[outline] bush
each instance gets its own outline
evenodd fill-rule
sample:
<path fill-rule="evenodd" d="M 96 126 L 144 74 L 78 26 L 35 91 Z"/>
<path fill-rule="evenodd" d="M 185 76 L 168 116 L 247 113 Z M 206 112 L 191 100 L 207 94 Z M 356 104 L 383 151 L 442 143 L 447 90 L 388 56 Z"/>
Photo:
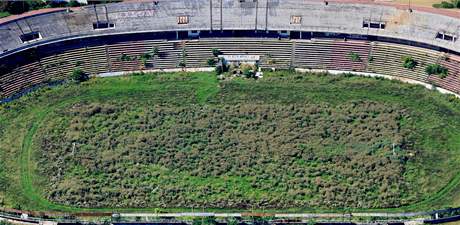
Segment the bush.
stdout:
<path fill-rule="evenodd" d="M 437 4 L 433 4 L 433 7 L 438 8 L 454 8 L 454 5 L 453 4 L 449 2 L 444 1 L 442 2 Z"/>
<path fill-rule="evenodd" d="M 433 4 L 433 7 L 438 8 L 449 8 L 447 9 L 456 8 L 460 8 L 460 0 L 451 0 L 450 2 L 446 1 L 442 1 L 441 3 Z"/>
<path fill-rule="evenodd" d="M 403 62 L 403 67 L 407 69 L 414 69 L 417 65 L 418 64 L 416 60 L 415 60 L 410 56 L 405 56 L 402 58 Z"/>
<path fill-rule="evenodd" d="M 132 57 L 124 53 L 123 52 L 119 59 L 121 61 L 132 61 L 136 58 L 134 57 Z"/>
<path fill-rule="evenodd" d="M 438 64 L 431 64 L 426 67 L 425 72 L 429 75 L 436 75 L 440 77 L 440 78 L 444 78 L 448 76 L 448 69 Z"/>
<path fill-rule="evenodd" d="M 20 14 L 31 10 L 35 10 L 44 8 L 63 7 L 75 7 L 83 5 L 81 4 L 75 0 L 71 0 L 70 2 L 60 1 L 52 1 L 30 0 L 26 0 L 24 1 L 8 1 L 0 2 L 0 15 L 16 14 Z"/>
<path fill-rule="evenodd" d="M 358 56 L 360 55 L 354 52 L 351 52 L 350 51 L 349 56 L 351 60 L 351 61 L 356 62 L 360 62 L 361 60 L 360 56 Z"/>
<path fill-rule="evenodd" d="M 71 0 L 68 4 L 69 7 L 77 7 L 82 5 L 77 1 L 75 0 Z"/>
<path fill-rule="evenodd" d="M 78 82 L 83 82 L 88 80 L 89 78 L 88 74 L 83 71 L 79 68 L 75 68 L 77 69 L 74 69 L 71 75 L 71 80 Z"/>
<path fill-rule="evenodd" d="M 254 77 L 255 73 L 257 69 L 258 68 L 254 65 L 248 64 L 241 64 L 240 67 L 240 69 L 245 77 L 250 78 Z"/>
<path fill-rule="evenodd" d="M 204 218 L 197 218 L 193 220 L 192 225 L 216 225 L 217 223 L 214 217 L 206 217 Z"/>

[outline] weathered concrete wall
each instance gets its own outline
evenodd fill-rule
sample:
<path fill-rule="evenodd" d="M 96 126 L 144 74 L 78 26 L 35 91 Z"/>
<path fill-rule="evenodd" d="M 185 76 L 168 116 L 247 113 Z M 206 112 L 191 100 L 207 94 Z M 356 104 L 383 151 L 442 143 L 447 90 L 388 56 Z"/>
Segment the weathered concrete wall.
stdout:
<path fill-rule="evenodd" d="M 58 12 L 34 16 L 0 24 L 0 53 L 7 49 L 11 51 L 29 45 L 21 42 L 19 35 L 33 31 L 39 31 L 44 38 L 34 43 L 69 37 L 138 32 L 182 30 L 238 29 L 251 30 L 296 30 L 382 36 L 415 41 L 433 45 L 460 52 L 460 41 L 452 42 L 434 38 L 438 32 L 445 32 L 459 36 L 460 31 L 460 19 L 416 10 L 412 12 L 388 6 L 331 2 L 327 5 L 320 1 L 288 0 L 260 0 L 256 3 L 241 3 L 235 0 L 209 0 L 170 0 L 161 2 L 157 5 L 151 2 L 122 3 L 84 7 L 83 9 L 72 12 Z M 386 29 L 372 29 L 362 28 L 363 19 L 386 22 Z M 115 29 L 93 30 L 92 23 L 98 21 L 109 21 L 115 24 Z M 178 15 L 187 15 L 190 19 L 189 24 L 183 25 L 176 24 Z M 302 16 L 302 24 L 290 24 L 290 19 L 293 15 Z"/>

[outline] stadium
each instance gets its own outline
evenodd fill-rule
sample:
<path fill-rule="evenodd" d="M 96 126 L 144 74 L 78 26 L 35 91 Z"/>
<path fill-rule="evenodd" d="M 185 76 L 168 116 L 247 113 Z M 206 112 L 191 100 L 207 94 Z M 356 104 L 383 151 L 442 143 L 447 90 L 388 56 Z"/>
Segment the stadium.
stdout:
<path fill-rule="evenodd" d="M 460 11 L 378 1 L 356 0 L 171 0 L 149 1 L 140 0 L 40 10 L 0 19 L 0 220 L 24 224 L 67 223 L 230 224 L 360 224 L 443 223 L 460 219 L 460 41 Z"/>

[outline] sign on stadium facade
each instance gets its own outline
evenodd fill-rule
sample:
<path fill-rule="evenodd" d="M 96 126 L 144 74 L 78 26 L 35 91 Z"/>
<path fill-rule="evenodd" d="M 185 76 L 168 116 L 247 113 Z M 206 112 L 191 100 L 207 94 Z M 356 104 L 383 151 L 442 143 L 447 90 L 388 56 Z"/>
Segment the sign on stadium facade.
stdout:
<path fill-rule="evenodd" d="M 260 56 L 258 55 L 221 55 L 217 56 L 220 58 L 224 58 L 226 60 L 224 61 L 235 62 L 256 62 L 260 60 Z"/>

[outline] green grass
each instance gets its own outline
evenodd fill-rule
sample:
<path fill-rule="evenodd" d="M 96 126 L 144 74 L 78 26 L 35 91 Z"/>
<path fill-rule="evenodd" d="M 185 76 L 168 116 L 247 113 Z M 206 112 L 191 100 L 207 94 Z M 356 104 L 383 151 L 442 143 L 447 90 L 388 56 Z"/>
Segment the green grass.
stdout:
<path fill-rule="evenodd" d="M 6 17 L 12 15 L 10 13 L 6 12 L 0 12 L 0 18 Z"/>
<path fill-rule="evenodd" d="M 425 89 L 421 87 L 385 80 L 378 80 L 372 78 L 298 75 L 283 72 L 275 74 L 268 74 L 265 79 L 257 81 L 237 79 L 239 80 L 218 82 L 213 75 L 209 73 L 150 75 L 97 79 L 78 85 L 68 85 L 50 89 L 44 89 L 11 103 L 1 106 L 0 129 L 4 142 L 0 143 L 1 157 L 9 160 L 0 165 L 9 181 L 4 189 L 0 184 L 0 197 L 7 207 L 19 206 L 24 209 L 66 211 L 74 212 L 81 211 L 111 211 L 111 208 L 81 208 L 53 203 L 44 198 L 43 191 L 46 187 L 46 179 L 37 173 L 37 159 L 36 140 L 37 132 L 42 129 L 56 112 L 79 102 L 105 102 L 109 101 L 126 102 L 144 102 L 148 101 L 180 105 L 189 104 L 210 105 L 224 102 L 229 105 L 242 103 L 259 104 L 266 102 L 285 105 L 296 104 L 308 102 L 318 104 L 326 102 L 332 106 L 351 101 L 374 101 L 392 105 L 398 105 L 411 110 L 415 114 L 403 124 L 416 124 L 412 139 L 417 141 L 414 148 L 425 150 L 417 153 L 416 159 L 407 163 L 406 178 L 413 183 L 421 182 L 429 193 L 423 193 L 409 204 L 396 208 L 346 208 L 340 209 L 308 208 L 288 208 L 280 210 L 293 212 L 304 211 L 320 212 L 329 211 L 384 211 L 388 212 L 401 211 L 415 211 L 458 206 L 460 189 L 459 165 L 460 137 L 458 132 L 460 109 L 458 102 L 448 97 Z M 177 179 L 188 180 L 192 184 L 198 186 L 208 183 L 213 183 L 218 187 L 228 188 L 238 186 L 250 191 L 248 180 L 235 177 L 222 178 L 218 177 L 201 178 L 182 173 L 176 173 Z M 118 211 L 153 211 L 158 207 L 139 209 L 127 207 Z M 180 211 L 184 208 L 168 208 L 164 211 Z M 251 194 L 255 198 L 260 198 L 262 191 Z M 229 209 L 207 209 L 218 211 L 226 211 Z M 165 169 L 163 174 L 173 173 Z M 298 161 L 300 165 L 306 162 Z M 160 169 L 154 166 L 150 169 Z"/>

